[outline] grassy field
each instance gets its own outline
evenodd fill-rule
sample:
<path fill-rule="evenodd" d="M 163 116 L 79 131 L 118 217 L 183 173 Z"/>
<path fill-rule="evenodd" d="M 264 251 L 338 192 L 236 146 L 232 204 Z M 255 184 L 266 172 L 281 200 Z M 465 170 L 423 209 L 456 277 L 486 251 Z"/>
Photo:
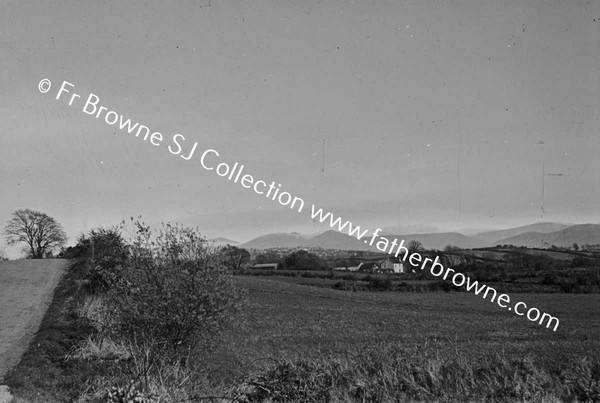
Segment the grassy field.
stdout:
<path fill-rule="evenodd" d="M 502 350 L 510 355 L 519 356 L 529 353 L 542 363 L 559 363 L 573 357 L 600 357 L 600 295 L 586 294 L 511 294 L 513 300 L 521 300 L 559 318 L 561 323 L 556 332 L 501 309 L 496 305 L 469 293 L 431 293 L 351 292 L 294 284 L 267 277 L 236 276 L 237 285 L 248 290 L 249 303 L 244 313 L 245 323 L 241 324 L 229 341 L 227 350 L 219 352 L 216 361 L 220 363 L 223 371 L 232 371 L 229 376 L 235 376 L 237 371 L 273 357 L 301 356 L 310 352 L 346 352 L 379 342 L 399 343 L 406 346 L 421 346 L 426 344 L 442 355 L 459 352 L 463 356 L 478 357 Z"/>

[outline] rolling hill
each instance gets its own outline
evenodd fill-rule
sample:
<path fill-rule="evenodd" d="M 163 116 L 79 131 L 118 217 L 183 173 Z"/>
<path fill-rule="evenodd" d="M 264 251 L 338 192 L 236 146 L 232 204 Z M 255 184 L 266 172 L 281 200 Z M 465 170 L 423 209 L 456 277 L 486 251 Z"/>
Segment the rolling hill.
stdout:
<path fill-rule="evenodd" d="M 483 232 L 475 235 L 475 237 L 491 244 L 496 245 L 501 240 L 512 237 L 531 232 L 536 233 L 545 234 L 560 231 L 569 227 L 570 225 L 566 224 L 547 222 L 543 222 L 514 228 L 500 230 Z"/>
<path fill-rule="evenodd" d="M 569 247 L 576 243 L 580 245 L 587 244 L 600 244 L 600 225 L 596 224 L 581 224 L 579 225 L 574 225 L 558 231 L 548 233 L 532 232 L 527 232 L 514 236 L 499 240 L 497 244 L 506 244 L 518 246 L 535 247 L 541 247 L 546 248 L 552 245 L 565 247 Z"/>
<path fill-rule="evenodd" d="M 406 241 L 415 240 L 420 242 L 427 249 L 434 249 L 443 250 L 446 246 L 451 245 L 456 246 L 462 249 L 467 249 L 491 246 L 488 242 L 472 237 L 466 236 L 456 232 L 447 232 L 445 233 L 415 234 L 400 235 L 388 236 L 391 239 L 395 238 L 399 239 L 405 239 Z"/>
<path fill-rule="evenodd" d="M 346 234 L 338 232 L 333 230 L 329 230 L 321 234 L 306 240 L 301 246 L 308 247 L 320 247 L 324 249 L 360 250 L 377 250 L 375 248 L 366 244 L 361 240 L 357 240 L 355 237 L 351 237 Z M 365 238 L 370 240 L 370 236 Z"/>
<path fill-rule="evenodd" d="M 304 246 L 304 244 L 309 237 L 298 233 L 278 233 L 274 234 L 269 234 L 255 238 L 241 245 L 242 248 L 263 249 L 285 247 L 289 247 Z"/>
<path fill-rule="evenodd" d="M 271 234 L 256 238 L 240 246 L 247 248 L 261 249 L 283 247 L 319 247 L 325 249 L 358 250 L 366 250 L 377 251 L 375 245 L 371 246 L 367 244 L 363 241 L 336 231 L 330 230 L 313 237 L 305 237 L 293 234 Z M 405 239 L 405 245 L 412 240 L 416 240 L 422 243 L 425 248 L 430 249 L 442 249 L 448 245 L 454 245 L 463 248 L 472 248 L 489 246 L 489 244 L 481 240 L 463 235 L 458 233 L 435 233 L 431 234 L 386 235 L 384 236 L 390 241 L 395 238 L 399 241 Z M 372 234 L 367 234 L 364 239 L 370 241 Z"/>

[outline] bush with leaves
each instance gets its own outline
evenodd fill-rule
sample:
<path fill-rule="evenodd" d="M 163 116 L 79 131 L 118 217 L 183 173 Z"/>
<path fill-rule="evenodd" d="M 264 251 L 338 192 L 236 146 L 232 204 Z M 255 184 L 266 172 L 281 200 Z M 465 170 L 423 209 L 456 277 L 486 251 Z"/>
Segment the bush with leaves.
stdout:
<path fill-rule="evenodd" d="M 390 291 L 393 287 L 392 281 L 389 277 L 384 279 L 383 278 L 375 277 L 371 277 L 368 283 L 368 288 L 373 290 L 382 291 Z"/>
<path fill-rule="evenodd" d="M 118 335 L 136 343 L 143 344 L 156 356 L 173 358 L 185 362 L 203 347 L 209 347 L 219 333 L 223 330 L 235 311 L 240 307 L 243 299 L 241 292 L 234 286 L 232 277 L 227 271 L 218 252 L 212 248 L 197 230 L 166 223 L 154 238 L 150 227 L 138 221 L 135 225 L 135 237 L 120 280 L 109 293 L 110 308 L 116 321 L 116 331 Z M 152 357 L 147 365 L 152 366 Z"/>
<path fill-rule="evenodd" d="M 78 237 L 78 242 L 72 253 L 89 259 L 90 265 L 86 278 L 89 291 L 93 293 L 107 291 L 120 281 L 121 272 L 128 255 L 128 247 L 122 235 L 122 226 L 114 226 L 110 227 L 100 227 L 90 230 L 88 235 L 83 234 Z"/>

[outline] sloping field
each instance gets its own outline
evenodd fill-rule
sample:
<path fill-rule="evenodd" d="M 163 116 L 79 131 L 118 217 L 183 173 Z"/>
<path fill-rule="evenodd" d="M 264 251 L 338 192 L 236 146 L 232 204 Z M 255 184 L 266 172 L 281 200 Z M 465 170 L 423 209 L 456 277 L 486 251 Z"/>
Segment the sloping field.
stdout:
<path fill-rule="evenodd" d="M 51 302 L 53 291 L 57 284 L 68 263 L 68 260 L 50 259 L 43 260 L 24 260 L 0 262 L 0 382 L 9 368 L 16 364 L 37 329 L 49 303 Z"/>
<path fill-rule="evenodd" d="M 517 355 L 522 355 L 531 352 L 552 362 L 579 356 L 600 357 L 600 296 L 589 294 L 511 294 L 511 300 L 521 301 L 560 318 L 560 327 L 556 332 L 516 315 L 470 293 L 349 292 L 292 284 L 262 278 L 238 276 L 236 282 L 248 291 L 247 327 L 239 332 L 243 354 L 257 358 L 288 352 L 302 353 L 309 350 L 333 350 L 348 351 L 358 346 L 382 341 L 411 345 L 430 343 L 438 344 L 441 349 L 460 350 L 464 353 L 475 356 L 501 350 Z"/>

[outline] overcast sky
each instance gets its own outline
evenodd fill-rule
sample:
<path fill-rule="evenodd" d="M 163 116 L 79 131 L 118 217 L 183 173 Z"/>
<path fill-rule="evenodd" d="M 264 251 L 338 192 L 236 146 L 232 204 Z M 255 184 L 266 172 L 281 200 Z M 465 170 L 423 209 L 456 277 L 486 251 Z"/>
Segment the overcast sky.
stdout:
<path fill-rule="evenodd" d="M 367 227 L 399 227 L 414 229 L 502 228 L 541 220 L 542 164 L 545 168 L 544 221 L 600 223 L 600 114 L 599 110 L 600 2 L 562 1 L 221 1 L 163 2 L 3 1 L 0 7 L 0 219 L 4 223 L 16 208 L 29 208 L 46 212 L 62 223 L 72 241 L 79 232 L 141 214 L 148 222 L 175 221 L 198 226 L 209 237 L 224 236 L 241 242 L 269 232 L 317 232 L 327 229 L 312 222 L 309 214 L 299 214 L 202 168 L 198 158 L 186 161 L 82 112 L 82 108 L 53 98 L 63 80 L 73 83 L 77 94 L 97 93 L 103 106 L 169 137 L 180 132 L 200 150 L 217 149 L 225 162 L 243 164 L 258 180 L 275 181 L 292 194 Z M 42 77 L 52 80 L 52 91 L 43 95 L 37 88 Z"/>

